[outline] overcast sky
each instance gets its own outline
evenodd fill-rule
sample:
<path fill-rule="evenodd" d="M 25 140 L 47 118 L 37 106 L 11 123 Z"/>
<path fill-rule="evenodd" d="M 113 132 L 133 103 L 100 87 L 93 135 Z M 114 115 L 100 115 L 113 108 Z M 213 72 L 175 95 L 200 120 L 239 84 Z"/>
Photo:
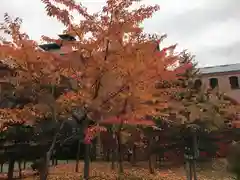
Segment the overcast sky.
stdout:
<path fill-rule="evenodd" d="M 148 4 L 159 4 L 161 8 L 159 12 L 155 14 L 153 18 L 147 20 L 144 24 L 145 31 L 150 32 L 156 32 L 160 34 L 167 33 L 168 37 L 164 44 L 179 43 L 178 49 L 187 49 L 191 52 L 196 55 L 196 59 L 199 63 L 200 66 L 218 65 L 223 64 L 236 63 L 240 62 L 240 4 L 240 0 L 143 0 Z M 31 38 L 38 40 L 43 35 L 47 35 L 51 37 L 56 37 L 63 29 L 62 25 L 55 20 L 46 16 L 43 4 L 38 0 L 1 0 L 0 5 L 0 16 L 7 12 L 11 15 L 20 17 L 24 20 L 23 27 L 25 31 L 27 31 Z M 104 0 L 78 0 L 88 7 L 90 12 L 99 10 L 104 4 Z"/>

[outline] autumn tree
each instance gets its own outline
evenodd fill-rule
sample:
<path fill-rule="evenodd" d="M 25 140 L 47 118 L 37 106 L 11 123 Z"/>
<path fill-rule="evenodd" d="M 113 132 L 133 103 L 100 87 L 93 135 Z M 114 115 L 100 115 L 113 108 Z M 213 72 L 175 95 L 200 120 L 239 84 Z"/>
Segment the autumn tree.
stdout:
<path fill-rule="evenodd" d="M 35 91 L 31 92 L 33 90 L 40 90 L 38 85 L 42 82 L 47 80 L 47 83 L 51 83 L 54 81 L 58 80 L 58 78 L 54 72 L 54 63 L 50 63 L 51 60 L 56 62 L 53 56 L 39 50 L 37 43 L 32 40 L 29 40 L 27 34 L 20 32 L 21 23 L 21 19 L 17 18 L 13 19 L 7 14 L 5 14 L 4 18 L 4 23 L 1 24 L 1 30 L 4 31 L 5 35 L 9 35 L 11 38 L 10 42 L 3 39 L 0 45 L 1 50 L 1 54 L 2 63 L 6 64 L 14 70 L 15 72 L 14 76 L 6 77 L 7 81 L 12 84 L 19 93 L 24 90 L 28 92 L 29 103 L 36 101 L 37 103 Z M 14 114 L 14 116 L 20 115 L 20 112 L 16 113 L 5 112 L 1 112 L 7 114 Z M 15 120 L 20 119 L 24 119 L 19 117 L 11 117 Z M 34 112 L 29 108 L 27 111 L 30 112 Z M 47 66 L 48 63 L 52 64 Z M 31 118 L 25 118 L 28 119 L 33 119 Z M 20 109 L 17 110 L 21 111 Z M 3 121 L 0 122 L 3 123 Z"/>
<path fill-rule="evenodd" d="M 63 56 L 43 51 L 38 48 L 38 44 L 34 41 L 29 39 L 26 33 L 21 33 L 20 28 L 21 21 L 19 18 L 12 20 L 6 13 L 5 20 L 1 27 L 3 31 L 12 37 L 11 41 L 1 41 L 0 50 L 0 56 L 4 63 L 16 69 L 16 76 L 8 79 L 14 84 L 16 89 L 21 90 L 27 87 L 34 93 L 31 97 L 31 101 L 22 108 L 6 109 L 1 110 L 1 116 L 5 119 L 11 119 L 34 123 L 37 117 L 41 117 L 49 115 L 56 121 L 66 114 L 72 111 L 73 107 L 82 107 L 83 111 L 83 125 L 86 133 L 85 140 L 86 153 L 89 153 L 89 144 L 98 131 L 102 130 L 97 121 L 93 127 L 88 128 L 89 124 L 86 117 L 96 120 L 104 119 L 109 117 L 116 116 L 121 120 L 118 133 L 118 143 L 121 144 L 121 140 L 120 133 L 122 124 L 130 121 L 139 124 L 146 124 L 140 119 L 147 114 L 154 115 L 162 115 L 162 109 L 168 108 L 169 90 L 163 89 L 156 89 L 155 84 L 158 81 L 168 81 L 176 78 L 176 71 L 169 71 L 169 67 L 178 60 L 178 55 L 173 53 L 175 46 L 171 46 L 156 52 L 156 45 L 157 37 L 144 33 L 140 25 L 145 19 L 149 18 L 160 8 L 157 6 L 145 6 L 132 10 L 129 8 L 138 1 L 130 0 L 108 0 L 102 11 L 94 14 L 89 14 L 84 6 L 76 3 L 72 0 L 53 0 L 55 1 L 41 0 L 46 6 L 47 14 L 56 18 L 66 26 L 65 33 L 77 37 L 77 41 L 60 41 L 43 36 L 44 41 L 54 41 L 75 50 Z M 73 81 L 75 88 L 63 95 L 53 99 L 55 87 L 60 84 L 61 77 L 66 77 Z M 48 174 L 48 170 L 47 166 L 54 143 L 52 143 L 44 159 L 45 163 L 41 177 L 42 180 L 46 179 Z M 89 174 L 89 154 L 85 154 L 85 170 L 84 178 L 88 180 Z M 75 23 L 71 14 L 76 10 L 83 18 L 79 23 Z M 148 101 L 154 98 L 157 91 L 159 93 L 158 100 L 153 103 L 149 104 Z M 39 87 L 42 84 L 50 86 L 50 92 Z M 52 142 L 56 140 L 55 135 Z"/>
<path fill-rule="evenodd" d="M 168 67 L 178 60 L 178 56 L 172 53 L 175 46 L 168 47 L 156 52 L 156 41 L 159 40 L 149 35 L 144 33 L 140 25 L 145 19 L 152 17 L 153 13 L 159 10 L 159 6 L 145 6 L 132 10 L 131 7 L 138 1 L 130 0 L 108 0 L 106 4 L 100 12 L 92 14 L 88 13 L 86 8 L 72 1 L 59 0 L 57 1 L 41 0 L 46 6 L 46 10 L 48 15 L 56 18 L 66 26 L 65 33 L 77 37 L 78 41 L 64 42 L 61 43 L 74 48 L 75 51 L 63 57 L 65 63 L 64 70 L 60 72 L 68 77 L 74 72 L 78 72 L 79 82 L 80 87 L 77 92 L 71 92 L 68 99 L 58 99 L 69 107 L 74 104 L 81 105 L 84 109 L 86 114 L 92 118 L 98 120 L 113 116 L 118 116 L 122 122 L 132 119 L 141 125 L 141 117 L 147 114 L 161 114 L 161 109 L 166 108 L 169 96 L 167 90 L 162 90 L 160 100 L 150 105 L 146 102 L 152 98 L 156 91 L 155 84 L 157 80 L 168 80 L 176 78 L 176 72 L 168 70 Z M 78 12 L 83 19 L 75 24 L 72 15 L 73 11 Z M 44 36 L 43 40 L 59 42 L 58 41 Z M 89 166 L 85 166 L 86 168 L 85 178 L 88 178 L 88 170 Z M 85 126 L 87 127 L 87 121 Z"/>
<path fill-rule="evenodd" d="M 180 63 L 187 64 L 191 64 L 187 70 L 183 73 L 179 73 L 179 80 L 175 82 L 175 86 L 166 82 L 165 87 L 167 88 L 172 87 L 176 89 L 172 95 L 173 99 L 169 102 L 169 106 L 165 110 L 175 121 L 177 123 L 183 127 L 184 137 L 186 140 L 186 142 L 193 142 L 189 144 L 184 145 L 191 149 L 185 152 L 192 158 L 194 163 L 199 150 L 197 139 L 200 138 L 201 146 L 203 141 L 208 141 L 205 139 L 201 139 L 204 135 L 199 135 L 200 132 L 207 133 L 226 128 L 225 122 L 230 119 L 234 119 L 236 115 L 239 110 L 239 106 L 233 103 L 224 93 L 220 92 L 217 88 L 211 89 L 200 84 L 198 80 L 202 77 L 194 62 L 194 56 L 185 51 L 181 54 L 181 59 Z M 208 145 L 209 149 L 212 146 Z M 196 172 L 193 174 L 196 176 Z"/>
<path fill-rule="evenodd" d="M 41 50 L 36 42 L 32 40 L 30 40 L 26 33 L 21 33 L 21 18 L 12 19 L 8 14 L 5 14 L 4 21 L 1 25 L 1 29 L 6 37 L 10 36 L 10 40 L 6 41 L 3 37 L 0 46 L 1 51 L 0 56 L 2 63 L 11 68 L 14 73 L 13 75 L 7 77 L 3 77 L 5 81 L 12 85 L 11 95 L 16 101 L 23 100 L 25 101 L 10 107 L 8 105 L 0 110 L 1 116 L 1 129 L 5 129 L 15 124 L 29 124 L 35 126 L 38 120 L 45 120 L 51 118 L 50 122 L 55 122 L 57 129 L 51 143 L 50 147 L 46 151 L 46 158 L 45 167 L 48 165 L 56 140 L 58 132 L 64 125 L 63 119 L 66 117 L 68 110 L 64 111 L 65 109 L 63 103 L 59 103 L 55 100 L 66 90 L 72 89 L 72 85 L 63 81 L 64 77 L 61 72 L 64 71 L 61 63 L 60 55 L 57 55 Z M 43 168 L 43 174 L 47 174 L 47 168 Z M 68 77 L 72 79 L 74 78 Z"/>

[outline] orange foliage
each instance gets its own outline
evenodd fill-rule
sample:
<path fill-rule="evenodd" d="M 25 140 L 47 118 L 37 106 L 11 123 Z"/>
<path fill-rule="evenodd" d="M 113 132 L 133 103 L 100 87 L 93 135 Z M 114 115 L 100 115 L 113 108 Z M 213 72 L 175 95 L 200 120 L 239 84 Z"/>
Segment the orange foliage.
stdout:
<path fill-rule="evenodd" d="M 176 72 L 165 69 L 179 59 L 173 54 L 167 55 L 166 52 L 174 50 L 175 46 L 171 46 L 162 50 L 158 54 L 156 51 L 156 45 L 155 41 L 157 39 L 145 34 L 139 26 L 144 20 L 151 17 L 153 13 L 160 9 L 158 6 L 141 7 L 138 9 L 130 11 L 129 8 L 135 1 L 131 0 L 109 0 L 100 13 L 92 14 L 88 14 L 86 9 L 81 5 L 76 5 L 74 1 L 56 0 L 53 1 L 41 0 L 45 4 L 48 15 L 55 17 L 66 26 L 66 33 L 77 37 L 78 41 L 62 42 L 66 46 L 71 46 L 78 50 L 66 56 L 66 63 L 63 69 L 65 74 L 69 76 L 73 71 L 65 71 L 68 67 L 76 71 L 81 72 L 80 87 L 81 87 L 77 93 L 71 93 L 73 98 L 67 98 L 63 97 L 58 100 L 68 106 L 74 104 L 83 104 L 92 113 L 94 118 L 106 117 L 118 115 L 138 118 L 148 114 L 154 115 L 160 113 L 159 110 L 166 107 L 169 96 L 167 90 L 162 90 L 161 95 L 161 101 L 150 106 L 146 101 L 153 99 L 153 94 L 157 91 L 155 87 L 156 81 L 163 80 L 172 80 L 176 78 Z M 79 14 L 85 18 L 78 24 L 74 23 L 71 16 L 73 10 L 77 10 Z M 66 8 L 60 9 L 58 4 L 63 4 Z M 44 37 L 45 41 L 51 38 Z M 127 104 L 124 103 L 127 99 Z"/>
<path fill-rule="evenodd" d="M 31 89 L 31 93 L 34 94 L 40 84 L 58 84 L 60 80 L 60 75 L 59 70 L 61 62 L 58 57 L 53 54 L 45 52 L 40 49 L 35 41 L 29 39 L 28 34 L 20 32 L 21 26 L 21 21 L 19 18 L 13 19 L 6 13 L 4 17 L 4 22 L 0 26 L 0 30 L 6 35 L 12 37 L 9 41 L 4 40 L 4 37 L 0 43 L 0 58 L 3 64 L 5 64 L 11 68 L 15 72 L 14 76 L 8 77 L 0 77 L 4 79 L 15 87 L 15 90 L 22 91 L 26 91 L 26 94 L 28 93 L 29 86 Z M 0 124 L 10 121 L 21 121 L 30 123 L 33 123 L 36 118 L 43 114 L 37 110 L 35 104 L 30 104 L 22 109 L 18 108 L 12 109 L 0 109 L 1 122 Z M 32 95 L 30 94 L 26 95 L 28 96 Z"/>
<path fill-rule="evenodd" d="M 38 83 L 46 79 L 50 82 L 55 82 L 58 78 L 56 73 L 54 73 L 59 63 L 55 57 L 52 54 L 44 52 L 38 48 L 37 42 L 30 40 L 27 34 L 20 31 L 21 23 L 21 19 L 17 18 L 13 20 L 8 14 L 5 14 L 5 19 L 3 24 L 1 24 L 0 29 L 6 33 L 4 34 L 10 35 L 11 39 L 10 41 L 2 41 L 0 44 L 0 59 L 6 64 L 15 69 L 17 73 L 15 77 L 11 79 L 15 79 L 16 86 L 20 86 L 24 83 L 29 82 L 27 81 L 32 81 L 32 83 Z"/>
<path fill-rule="evenodd" d="M 84 143 L 89 144 L 91 143 L 91 140 L 95 138 L 98 132 L 106 132 L 106 128 L 101 126 L 94 126 L 87 128 L 85 132 L 86 135 L 84 139 Z"/>
<path fill-rule="evenodd" d="M 40 117 L 41 115 L 37 113 L 39 112 L 34 111 L 30 108 L 28 107 L 26 107 L 22 109 L 15 108 L 13 109 L 2 109 L 0 112 L 0 116 L 1 120 L 0 125 L 0 131 L 5 129 L 9 126 L 16 124 L 20 124 L 31 125 L 35 122 L 36 117 Z"/>
<path fill-rule="evenodd" d="M 56 18 L 66 26 L 65 33 L 77 37 L 78 41 L 62 41 L 60 44 L 65 47 L 74 48 L 75 50 L 63 56 L 41 50 L 35 41 L 29 39 L 27 34 L 20 32 L 21 19 L 12 20 L 6 13 L 5 20 L 0 29 L 3 30 L 13 38 L 11 42 L 2 41 L 0 45 L 0 58 L 5 59 L 4 63 L 13 66 L 16 70 L 17 74 L 14 78 L 16 82 L 15 87 L 23 87 L 27 84 L 47 84 L 58 85 L 61 76 L 69 77 L 75 84 L 75 90 L 59 97 L 54 104 L 59 110 L 62 113 L 71 111 L 72 106 L 84 106 L 86 110 L 93 119 L 105 118 L 115 116 L 120 116 L 124 119 L 136 119 L 136 121 L 147 114 L 152 115 L 161 114 L 160 110 L 168 107 L 169 93 L 170 89 L 156 89 L 155 85 L 157 81 L 170 81 L 176 79 L 176 72 L 166 69 L 178 60 L 178 56 L 172 53 L 176 45 L 165 48 L 156 53 L 156 43 L 157 37 L 144 33 L 142 28 L 139 25 L 146 19 L 151 17 L 153 13 L 159 10 L 159 6 L 143 6 L 134 10 L 129 10 L 129 7 L 135 3 L 135 0 L 108 0 L 101 12 L 94 14 L 89 14 L 86 8 L 72 0 L 41 0 L 46 6 L 47 14 Z M 77 24 L 73 22 L 72 11 L 77 11 L 84 19 Z M 59 43 L 59 40 L 42 36 L 45 41 L 53 41 Z M 159 93 L 157 100 L 150 104 L 146 102 L 155 98 L 155 93 Z M 3 117 L 9 112 L 14 110 L 4 110 Z M 59 8 L 59 4 L 64 5 L 63 9 Z M 34 110 L 27 109 L 33 114 Z"/>

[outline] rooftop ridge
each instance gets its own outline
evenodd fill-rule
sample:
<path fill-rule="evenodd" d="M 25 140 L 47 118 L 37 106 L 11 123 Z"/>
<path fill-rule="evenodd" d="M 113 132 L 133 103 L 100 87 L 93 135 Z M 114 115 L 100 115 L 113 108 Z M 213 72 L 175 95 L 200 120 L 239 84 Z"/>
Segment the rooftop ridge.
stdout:
<path fill-rule="evenodd" d="M 236 63 L 234 64 L 227 64 L 223 65 L 211 66 L 199 68 L 201 74 L 208 74 L 217 73 L 232 72 L 240 72 L 240 63 Z"/>
<path fill-rule="evenodd" d="M 240 63 L 232 63 L 234 64 L 229 64 L 215 65 L 211 66 L 199 67 L 199 69 L 210 68 L 220 67 L 224 67 L 236 65 L 240 65 Z"/>

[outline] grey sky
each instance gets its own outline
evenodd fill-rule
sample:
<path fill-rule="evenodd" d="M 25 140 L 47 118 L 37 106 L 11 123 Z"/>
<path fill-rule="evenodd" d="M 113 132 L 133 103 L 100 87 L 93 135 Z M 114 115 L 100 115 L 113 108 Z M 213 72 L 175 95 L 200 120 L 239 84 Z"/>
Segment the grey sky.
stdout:
<path fill-rule="evenodd" d="M 240 0 L 143 0 L 148 4 L 160 4 L 161 9 L 152 19 L 148 20 L 144 23 L 145 31 L 150 32 L 167 33 L 168 37 L 164 44 L 166 45 L 174 43 L 179 43 L 178 50 L 187 49 L 196 55 L 196 59 L 199 63 L 200 66 L 234 63 L 240 62 L 239 58 L 240 56 L 240 30 Z M 0 7 L 0 15 L 3 15 L 7 11 L 10 15 L 22 17 L 24 22 L 23 27 L 33 39 L 39 39 L 42 34 L 54 37 L 62 31 L 63 27 L 54 19 L 50 18 L 45 15 L 44 7 L 39 0 L 1 0 Z M 88 7 L 90 12 L 99 10 L 104 4 L 104 0 L 78 0 Z"/>

